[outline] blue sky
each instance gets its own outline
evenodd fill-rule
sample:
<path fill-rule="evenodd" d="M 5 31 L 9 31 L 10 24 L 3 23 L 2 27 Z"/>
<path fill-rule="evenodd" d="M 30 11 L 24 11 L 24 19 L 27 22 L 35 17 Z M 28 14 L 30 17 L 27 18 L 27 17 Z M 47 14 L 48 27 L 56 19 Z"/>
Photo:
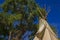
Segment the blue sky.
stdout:
<path fill-rule="evenodd" d="M 36 0 L 37 4 L 42 7 L 45 5 L 43 4 L 46 4 L 48 8 L 49 6 L 51 10 L 48 15 L 47 18 L 48 23 L 55 26 L 57 30 L 58 35 L 60 38 L 60 0 Z M 4 0 L 0 0 L 0 4 L 2 4 Z"/>

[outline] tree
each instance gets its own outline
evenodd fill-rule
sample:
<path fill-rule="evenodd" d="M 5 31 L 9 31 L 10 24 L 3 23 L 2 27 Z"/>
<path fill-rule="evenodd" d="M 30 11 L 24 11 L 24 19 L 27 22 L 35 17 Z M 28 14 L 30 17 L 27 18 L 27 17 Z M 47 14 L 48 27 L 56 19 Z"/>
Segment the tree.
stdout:
<path fill-rule="evenodd" d="M 5 0 L 5 2 L 3 3 L 1 7 L 3 10 L 4 11 L 0 13 L 0 26 L 1 30 L 0 28 L 0 34 L 4 35 L 4 36 L 8 35 L 9 36 L 9 40 L 11 39 L 14 40 L 12 39 L 16 40 L 17 38 L 17 40 L 21 39 L 22 35 L 26 32 L 26 30 L 33 31 L 34 31 L 33 36 L 35 34 L 38 28 L 38 24 L 36 24 L 34 23 L 37 17 L 39 22 L 39 17 L 43 18 L 44 16 L 45 18 L 46 13 L 45 9 L 41 8 L 36 4 L 35 0 Z M 15 28 L 13 24 L 15 21 L 19 21 L 19 22 L 18 26 L 17 24 Z M 43 16 L 42 17 L 42 15 L 43 15 Z M 14 39 L 14 37 L 15 37 L 15 38 Z"/>

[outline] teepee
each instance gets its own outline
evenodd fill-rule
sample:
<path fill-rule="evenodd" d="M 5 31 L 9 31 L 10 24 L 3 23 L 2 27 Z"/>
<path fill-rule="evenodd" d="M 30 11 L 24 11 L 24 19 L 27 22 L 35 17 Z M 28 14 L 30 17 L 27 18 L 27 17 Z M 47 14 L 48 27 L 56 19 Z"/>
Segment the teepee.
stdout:
<path fill-rule="evenodd" d="M 41 18 L 39 24 L 39 29 L 36 34 L 34 39 L 32 40 L 58 40 L 56 35 L 50 27 L 46 20 L 45 20 Z"/>
<path fill-rule="evenodd" d="M 36 34 L 33 40 L 58 40 L 57 36 L 56 35 L 50 27 L 48 23 L 45 19 L 46 19 L 47 15 L 43 16 L 42 12 L 38 9 L 40 8 L 37 8 L 40 13 L 42 17 L 42 19 L 40 16 L 39 25 L 39 29 L 38 29 Z M 49 9 L 47 13 L 49 13 L 50 10 Z"/>

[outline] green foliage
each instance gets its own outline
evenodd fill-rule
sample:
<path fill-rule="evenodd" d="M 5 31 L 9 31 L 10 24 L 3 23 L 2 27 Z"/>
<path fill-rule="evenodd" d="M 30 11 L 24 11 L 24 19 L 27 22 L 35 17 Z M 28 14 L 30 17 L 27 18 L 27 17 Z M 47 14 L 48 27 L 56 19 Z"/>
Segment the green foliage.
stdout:
<path fill-rule="evenodd" d="M 59 40 L 60 40 L 60 38 L 58 39 Z"/>
<path fill-rule="evenodd" d="M 0 13 L 0 33 L 4 35 L 11 35 L 9 34 L 10 31 L 12 32 L 12 35 L 15 34 L 15 31 L 17 35 L 16 36 L 18 36 L 18 39 L 19 37 L 21 38 L 22 36 L 26 32 L 26 30 L 34 31 L 33 36 L 36 32 L 38 28 L 38 24 L 34 24 L 33 22 L 34 22 L 35 19 L 34 18 L 37 17 L 37 18 L 42 17 L 39 11 L 41 11 L 42 14 L 43 14 L 44 17 L 46 15 L 46 12 L 45 9 L 39 7 L 38 5 L 35 3 L 35 0 L 5 0 L 5 2 L 1 5 L 1 7 L 3 9 L 3 12 L 2 13 Z M 16 25 L 16 29 L 14 28 L 13 23 L 15 21 L 17 20 L 17 21 L 20 21 L 19 25 Z M 17 30 L 18 31 L 19 30 L 19 32 L 17 32 L 15 30 Z M 18 33 L 20 33 L 19 36 L 18 36 Z M 37 9 L 37 8 L 39 8 Z M 12 11 L 10 12 L 10 11 Z M 38 20 L 39 21 L 39 20 Z"/>

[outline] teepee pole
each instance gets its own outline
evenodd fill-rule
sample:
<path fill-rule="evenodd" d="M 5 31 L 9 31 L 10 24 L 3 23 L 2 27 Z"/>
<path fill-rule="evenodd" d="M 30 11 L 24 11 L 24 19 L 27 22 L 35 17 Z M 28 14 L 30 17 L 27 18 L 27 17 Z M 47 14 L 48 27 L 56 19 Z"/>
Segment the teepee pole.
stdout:
<path fill-rule="evenodd" d="M 44 17 L 40 9 L 37 7 L 37 9 L 43 18 L 44 18 Z"/>
<path fill-rule="evenodd" d="M 41 15 L 43 19 L 46 19 L 47 16 L 50 11 L 50 7 L 48 7 L 48 12 L 47 10 L 45 17 L 42 13 L 41 11 L 37 6 L 37 9 Z M 46 9 L 46 4 L 45 6 L 45 11 Z M 41 17 L 40 16 L 40 18 L 41 18 Z"/>

